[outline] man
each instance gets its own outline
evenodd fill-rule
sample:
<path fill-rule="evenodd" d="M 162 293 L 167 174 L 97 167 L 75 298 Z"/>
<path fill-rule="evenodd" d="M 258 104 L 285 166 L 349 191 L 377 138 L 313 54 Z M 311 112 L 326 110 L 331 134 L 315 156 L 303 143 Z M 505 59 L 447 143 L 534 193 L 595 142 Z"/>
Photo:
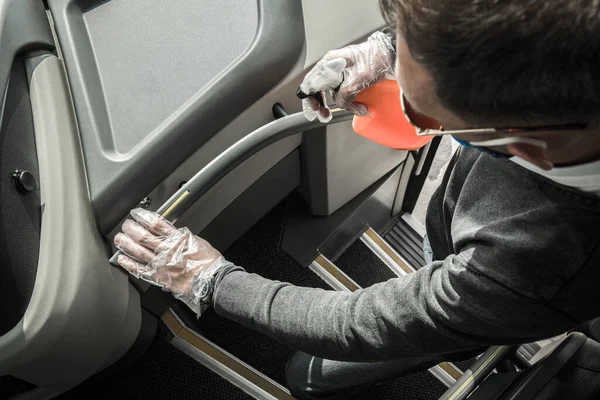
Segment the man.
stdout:
<path fill-rule="evenodd" d="M 312 96 L 320 90 L 331 91 L 338 104 L 364 114 L 364 107 L 352 102 L 356 93 L 381 79 L 389 78 L 394 47 L 397 80 L 402 88 L 407 115 L 419 128 L 444 129 L 464 145 L 451 162 L 443 183 L 430 202 L 426 226 L 435 261 L 415 273 L 351 293 L 296 287 L 249 274 L 228 262 L 207 243 L 184 228 L 178 230 L 152 212 L 133 210 L 134 221 L 127 221 L 114 243 L 127 254 L 118 261 L 128 271 L 162 285 L 198 313 L 211 304 L 219 314 L 262 332 L 304 352 L 293 357 L 287 372 L 291 393 L 300 398 L 347 398 L 374 383 L 459 357 L 489 345 L 523 343 L 560 334 L 600 315 L 596 293 L 600 283 L 600 133 L 597 123 L 600 109 L 600 9 L 598 1 L 547 0 L 382 0 L 383 13 L 395 30 L 396 43 L 378 32 L 364 44 L 332 52 L 310 72 L 301 89 Z M 304 101 L 307 116 L 327 120 L 330 111 L 312 97 Z M 344 59 L 338 79 L 330 61 Z"/>

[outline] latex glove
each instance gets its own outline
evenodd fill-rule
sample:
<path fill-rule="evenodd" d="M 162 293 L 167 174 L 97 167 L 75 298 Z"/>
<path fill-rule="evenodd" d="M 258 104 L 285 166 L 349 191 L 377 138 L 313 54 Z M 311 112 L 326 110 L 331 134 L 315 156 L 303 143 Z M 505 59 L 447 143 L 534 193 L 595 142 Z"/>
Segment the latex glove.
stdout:
<path fill-rule="evenodd" d="M 168 221 L 156 213 L 139 208 L 131 211 L 134 220 L 126 220 L 122 227 L 123 232 L 115 236 L 114 243 L 124 254 L 118 257 L 119 265 L 137 277 L 171 292 L 177 298 L 181 300 L 199 315 L 212 301 L 216 274 L 222 272 L 223 268 L 236 269 L 233 265 L 225 260 L 222 255 L 207 242 L 196 236 L 187 228 L 177 229 Z"/>
<path fill-rule="evenodd" d="M 395 52 L 391 37 L 382 32 L 375 32 L 363 43 L 328 52 L 305 77 L 299 88 L 300 92 L 309 95 L 320 93 L 323 101 L 322 105 L 315 96 L 310 96 L 302 100 L 304 114 L 311 121 L 318 117 L 321 122 L 329 122 L 332 117 L 331 112 L 326 103 L 326 94 L 331 94 L 337 106 L 348 110 L 358 115 L 365 115 L 369 112 L 364 105 L 354 102 L 355 97 L 361 92 L 381 80 L 388 79 L 395 79 L 394 67 L 395 57 Z"/>

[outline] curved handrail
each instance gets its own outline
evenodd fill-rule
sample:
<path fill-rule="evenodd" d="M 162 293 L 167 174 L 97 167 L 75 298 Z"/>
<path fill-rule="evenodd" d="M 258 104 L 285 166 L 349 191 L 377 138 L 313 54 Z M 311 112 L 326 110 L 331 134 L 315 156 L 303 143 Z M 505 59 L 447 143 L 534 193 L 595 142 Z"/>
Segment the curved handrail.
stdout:
<path fill-rule="evenodd" d="M 296 113 L 275 120 L 255 130 L 238 141 L 214 159 L 197 173 L 157 210 L 157 212 L 174 223 L 192 205 L 230 172 L 256 153 L 272 144 L 295 134 L 313 129 L 324 125 L 317 120 L 309 122 L 302 113 Z M 340 109 L 332 110 L 333 117 L 329 124 L 337 123 L 349 120 L 353 117 L 352 113 Z M 117 259 L 120 252 L 116 252 L 110 259 L 110 264 L 117 265 Z"/>

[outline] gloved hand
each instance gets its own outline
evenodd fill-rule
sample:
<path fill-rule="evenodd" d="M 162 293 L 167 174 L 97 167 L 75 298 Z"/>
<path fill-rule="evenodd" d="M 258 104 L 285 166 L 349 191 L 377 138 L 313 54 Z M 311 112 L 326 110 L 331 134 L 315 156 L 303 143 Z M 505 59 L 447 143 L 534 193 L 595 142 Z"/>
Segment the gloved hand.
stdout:
<path fill-rule="evenodd" d="M 191 233 L 187 228 L 176 228 L 159 214 L 139 208 L 131 211 L 134 220 L 126 220 L 122 227 L 123 232 L 116 235 L 114 243 L 124 254 L 118 257 L 118 264 L 135 276 L 171 292 L 177 298 L 183 301 L 199 316 L 206 307 L 211 304 L 216 275 L 226 269 L 238 269 L 232 264 L 225 260 L 222 255 L 207 242 Z"/>
<path fill-rule="evenodd" d="M 395 59 L 395 50 L 391 37 L 382 32 L 374 32 L 366 42 L 356 45 L 351 45 L 341 49 L 328 52 L 305 77 L 299 88 L 299 92 L 310 96 L 302 100 L 304 115 L 311 121 L 318 117 L 321 122 L 329 122 L 332 117 L 331 112 L 326 103 L 326 94 L 330 93 L 338 107 L 346 109 L 358 115 L 365 115 L 368 111 L 364 105 L 354 102 L 355 97 L 361 92 L 381 80 L 388 79 L 395 79 L 394 67 Z M 323 105 L 314 95 L 318 93 L 322 96 Z"/>

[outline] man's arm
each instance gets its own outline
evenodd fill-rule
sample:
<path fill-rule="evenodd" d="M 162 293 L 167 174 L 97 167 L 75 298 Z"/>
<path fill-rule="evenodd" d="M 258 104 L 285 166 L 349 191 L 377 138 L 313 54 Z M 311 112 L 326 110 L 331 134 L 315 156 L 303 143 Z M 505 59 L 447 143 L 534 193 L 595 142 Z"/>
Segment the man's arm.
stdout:
<path fill-rule="evenodd" d="M 218 278 L 213 303 L 218 313 L 307 353 L 331 359 L 354 361 L 370 361 L 392 359 L 408 355 L 449 353 L 494 344 L 527 342 L 561 333 L 572 326 L 572 322 L 559 315 L 539 301 L 525 297 L 492 280 L 470 266 L 459 256 L 453 255 L 443 261 L 434 263 L 409 276 L 394 279 L 353 293 L 326 291 L 320 289 L 297 287 L 284 283 L 272 281 L 241 271 L 230 272 Z"/>
<path fill-rule="evenodd" d="M 489 344 L 522 343 L 559 334 L 575 326 L 577 322 L 548 306 L 546 300 L 538 300 L 523 288 L 534 287 L 546 269 L 527 267 L 510 258 L 499 264 L 498 257 L 490 259 L 491 249 L 468 241 L 463 244 L 461 253 L 433 263 L 409 276 L 393 279 L 353 293 L 337 292 L 298 287 L 248 274 L 228 261 L 208 243 L 184 228 L 177 229 L 159 215 L 142 209 L 131 211 L 135 221 L 130 220 L 123 225 L 123 233 L 116 235 L 115 242 L 124 253 L 119 259 L 120 265 L 137 276 L 169 290 L 199 315 L 212 303 L 218 313 L 311 354 L 332 359 L 362 361 L 393 359 L 408 355 L 443 354 L 481 347 Z M 479 262 L 474 259 L 474 253 L 479 253 Z"/>

